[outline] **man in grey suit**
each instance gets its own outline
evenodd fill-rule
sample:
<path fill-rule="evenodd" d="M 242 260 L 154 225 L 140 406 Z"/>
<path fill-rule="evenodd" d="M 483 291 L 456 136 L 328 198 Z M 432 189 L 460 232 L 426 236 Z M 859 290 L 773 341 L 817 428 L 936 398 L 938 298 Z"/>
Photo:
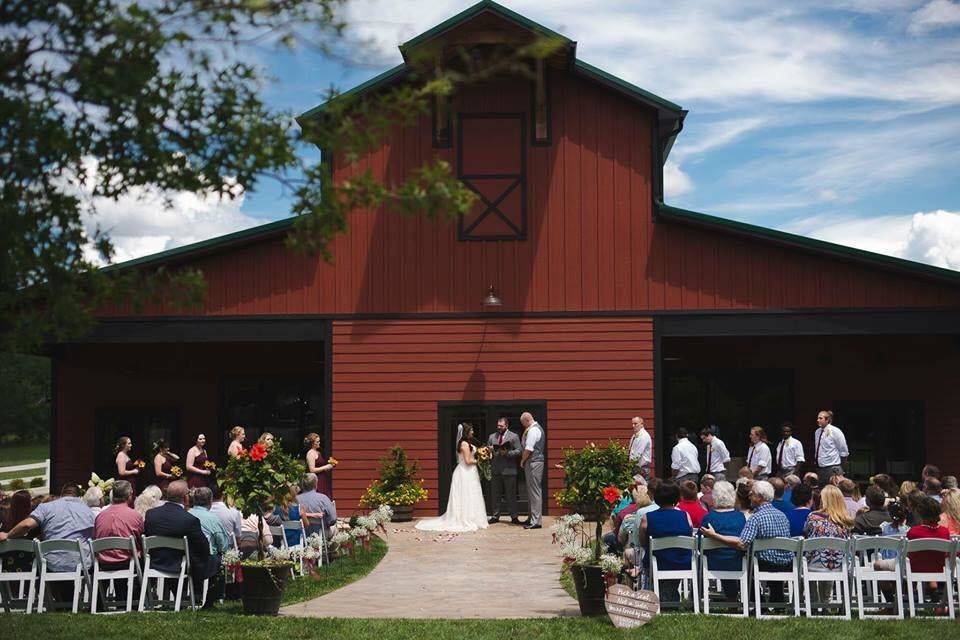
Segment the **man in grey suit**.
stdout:
<path fill-rule="evenodd" d="M 488 440 L 488 446 L 497 447 L 491 463 L 491 486 L 493 515 L 488 520 L 489 524 L 497 523 L 500 517 L 504 496 L 511 518 L 511 524 L 520 524 L 517 511 L 517 487 L 518 461 L 521 455 L 521 449 L 519 437 L 508 428 L 508 419 L 502 416 L 497 423 L 497 431 L 491 434 Z"/>
<path fill-rule="evenodd" d="M 521 415 L 520 420 L 524 430 L 521 444 L 523 449 L 521 460 L 521 464 L 525 472 L 530 514 L 524 529 L 540 529 L 542 516 L 542 481 L 544 469 L 546 445 L 544 431 L 528 411 Z"/>

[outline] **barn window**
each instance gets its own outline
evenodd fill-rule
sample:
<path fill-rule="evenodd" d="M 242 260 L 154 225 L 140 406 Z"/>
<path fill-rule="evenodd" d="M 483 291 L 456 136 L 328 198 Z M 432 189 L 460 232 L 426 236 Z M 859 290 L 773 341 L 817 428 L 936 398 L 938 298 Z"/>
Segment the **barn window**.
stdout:
<path fill-rule="evenodd" d="M 526 200 L 526 175 L 525 157 L 526 131 L 524 115 L 520 113 L 460 113 L 458 118 L 457 165 L 458 176 L 465 185 L 476 193 L 478 200 L 473 209 L 459 219 L 459 240 L 525 240 L 527 231 Z"/>

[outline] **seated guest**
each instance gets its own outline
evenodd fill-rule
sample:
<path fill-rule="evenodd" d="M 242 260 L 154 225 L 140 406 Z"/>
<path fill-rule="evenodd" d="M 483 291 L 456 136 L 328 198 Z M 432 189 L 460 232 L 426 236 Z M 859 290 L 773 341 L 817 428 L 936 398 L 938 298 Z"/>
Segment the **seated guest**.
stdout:
<path fill-rule="evenodd" d="M 144 521 L 142 516 L 129 505 L 133 489 L 129 481 L 119 480 L 114 483 L 111 493 L 111 508 L 103 509 L 96 517 L 94 527 L 94 535 L 96 539 L 112 537 L 126 537 L 133 536 L 139 549 L 142 534 L 144 530 Z M 98 553 L 96 560 L 100 568 L 109 571 L 124 570 L 129 569 L 130 553 L 122 550 L 109 550 Z M 113 582 L 119 600 L 126 596 L 127 580 L 117 580 Z"/>
<path fill-rule="evenodd" d="M 923 539 L 935 539 L 950 540 L 950 534 L 947 528 L 939 524 L 941 512 L 940 503 L 927 496 L 920 496 L 912 500 L 913 507 L 918 524 L 909 529 L 906 536 L 908 540 Z M 912 571 L 923 573 L 935 573 L 943 571 L 946 560 L 946 554 L 938 551 L 921 551 L 908 554 Z M 929 583 L 930 590 L 935 593 L 939 588 L 939 583 Z M 939 594 L 931 593 L 935 601 Z"/>
<path fill-rule="evenodd" d="M 745 551 L 754 540 L 781 537 L 789 537 L 789 523 L 785 515 L 771 504 L 774 494 L 773 487 L 767 481 L 756 481 L 753 485 L 750 495 L 754 510 L 739 536 L 729 536 L 720 534 L 710 525 L 701 528 L 702 533 L 741 551 Z M 792 572 L 793 553 L 778 550 L 765 550 L 758 553 L 758 564 L 761 571 L 780 572 Z M 784 583 L 775 581 L 769 583 L 771 601 L 776 602 L 784 602 Z"/>
<path fill-rule="evenodd" d="M 712 494 L 716 481 L 716 480 L 712 474 L 705 474 L 701 480 L 700 487 L 699 499 L 704 508 L 708 511 L 714 508 L 715 506 L 714 496 Z"/>
<path fill-rule="evenodd" d="M 872 485 L 879 487 L 885 494 L 885 505 L 895 500 L 898 495 L 898 488 L 892 477 L 887 474 L 881 473 L 873 476 L 870 480 Z"/>
<path fill-rule="evenodd" d="M 940 524 L 948 529 L 952 536 L 960 536 L 960 490 L 956 489 L 952 489 L 944 491 L 941 502 L 941 509 Z"/>
<path fill-rule="evenodd" d="M 786 513 L 790 528 L 790 537 L 798 537 L 802 536 L 804 527 L 809 516 L 812 511 L 813 499 L 813 493 L 812 488 L 805 484 L 801 484 L 796 487 L 793 492 L 791 497 L 792 509 Z"/>
<path fill-rule="evenodd" d="M 680 497 L 680 490 L 676 482 L 666 481 L 657 488 L 653 498 L 659 508 L 644 515 L 640 525 L 639 539 L 646 552 L 646 557 L 649 557 L 649 540 L 662 537 L 683 536 L 691 536 L 693 529 L 692 523 L 688 514 L 676 507 Z M 691 564 L 691 551 L 682 549 L 666 549 L 655 552 L 658 567 L 663 570 L 680 570 L 689 569 Z M 679 580 L 667 580 L 661 582 L 660 597 L 662 601 L 673 602 L 679 601 Z"/>
<path fill-rule="evenodd" d="M 813 472 L 806 472 L 803 477 L 802 483 L 814 489 L 819 488 L 819 477 L 817 473 Z"/>
<path fill-rule="evenodd" d="M 104 491 L 98 486 L 93 486 L 88 488 L 83 497 L 84 503 L 88 506 L 95 517 L 99 514 L 104 505 Z"/>
<path fill-rule="evenodd" d="M 793 505 L 785 500 L 785 496 L 786 484 L 784 480 L 778 477 L 772 477 L 767 480 L 774 487 L 774 497 L 773 506 L 781 511 L 785 513 L 793 509 Z"/>
<path fill-rule="evenodd" d="M 10 532 L 17 524 L 28 517 L 33 509 L 31 493 L 27 490 L 17 490 L 9 498 L 9 502 L 0 524 L 0 531 Z M 0 555 L 0 562 L 3 570 L 15 572 L 30 571 L 33 561 L 33 552 L 11 551 Z M 23 537 L 32 539 L 40 532 L 29 532 Z"/>
<path fill-rule="evenodd" d="M 958 489 L 958 481 L 956 476 L 951 475 L 947 475 L 942 477 L 942 488 L 945 490 L 954 489 Z"/>
<path fill-rule="evenodd" d="M 752 489 L 753 481 L 741 478 L 736 483 L 735 488 L 736 496 L 735 509 L 744 515 L 745 518 L 749 518 L 752 510 L 750 494 Z"/>
<path fill-rule="evenodd" d="M 281 542 L 274 539 L 269 529 L 270 526 L 278 526 L 282 525 L 282 519 L 273 513 L 273 510 L 265 506 L 263 510 L 263 517 L 262 530 L 257 513 L 252 513 L 241 521 L 241 535 L 238 541 L 239 550 L 245 558 L 258 552 L 258 533 L 264 549 L 270 545 L 281 546 Z"/>
<path fill-rule="evenodd" d="M 187 512 L 189 488 L 185 480 L 175 480 L 168 485 L 166 493 L 166 502 L 148 510 L 144 518 L 144 532 L 146 536 L 163 536 L 179 538 L 186 537 L 188 544 L 191 576 L 197 596 L 201 593 L 201 585 L 209 570 L 210 545 L 204 533 L 199 519 Z M 150 551 L 151 568 L 174 573 L 179 571 L 184 552 L 178 550 L 160 548 Z"/>
<path fill-rule="evenodd" d="M 158 486 L 154 485 L 149 485 L 136 497 L 133 508 L 142 516 L 146 516 L 147 511 L 163 503 L 163 494 Z"/>
<path fill-rule="evenodd" d="M 746 520 L 742 513 L 734 509 L 736 494 L 732 484 L 725 482 L 719 482 L 714 485 L 713 494 L 715 506 L 703 519 L 702 526 L 708 526 L 721 535 L 732 536 L 739 536 L 746 524 Z M 720 571 L 739 571 L 742 566 L 742 559 L 743 553 L 731 548 L 706 551 L 708 566 L 711 570 Z M 736 601 L 739 596 L 739 583 L 734 580 L 722 580 L 721 584 L 726 598 L 731 601 Z"/>
<path fill-rule="evenodd" d="M 635 487 L 632 497 L 634 509 L 632 513 L 625 514 L 621 511 L 619 522 L 614 522 L 613 541 L 609 540 L 610 533 L 604 536 L 604 541 L 607 542 L 608 549 L 612 548 L 621 551 L 626 551 L 633 536 L 638 530 L 642 518 L 645 514 L 658 509 L 658 505 L 654 504 L 648 492 L 648 486 L 642 484 Z M 636 565 L 635 558 L 630 564 Z M 611 548 L 610 542 L 616 542 Z"/>
<path fill-rule="evenodd" d="M 931 477 L 939 480 L 941 475 L 939 468 L 932 464 L 928 464 L 923 467 L 921 474 L 921 483 L 926 481 L 926 479 Z"/>
<path fill-rule="evenodd" d="M 850 515 L 842 493 L 837 487 L 829 486 L 821 491 L 821 509 L 810 514 L 803 529 L 803 537 L 810 539 L 829 537 L 849 540 L 854 520 Z M 815 572 L 824 572 L 835 571 L 842 567 L 844 551 L 821 549 L 807 553 L 808 570 Z M 830 602 L 834 583 L 816 582 L 814 586 L 817 593 L 817 602 Z"/>
<path fill-rule="evenodd" d="M 708 513 L 697 498 L 697 486 L 695 482 L 687 480 L 680 484 L 680 499 L 677 508 L 687 513 L 690 517 L 693 528 L 698 529 L 703 518 Z"/>
<path fill-rule="evenodd" d="M 640 484 L 646 484 L 646 479 L 642 476 L 638 474 L 633 477 L 633 481 L 624 492 L 619 502 L 611 511 L 611 517 L 614 517 L 633 503 L 633 497 L 632 492 L 635 487 Z"/>
<path fill-rule="evenodd" d="M 871 485 L 866 492 L 865 499 L 868 510 L 858 513 L 854 519 L 853 533 L 860 535 L 867 535 L 872 536 L 881 535 L 882 524 L 891 520 L 886 508 L 886 495 L 883 489 L 877 485 Z"/>
<path fill-rule="evenodd" d="M 94 516 L 91 510 L 80 498 L 81 491 L 79 485 L 68 483 L 62 487 L 59 499 L 41 503 L 25 518 L 16 524 L 7 532 L 0 532 L 0 542 L 10 538 L 25 538 L 33 530 L 39 528 L 42 539 L 47 540 L 61 539 L 81 541 L 82 561 L 89 566 L 91 560 L 86 556 L 89 548 L 85 542 L 92 537 L 94 529 Z M 66 551 L 52 551 L 46 555 L 48 570 L 52 572 L 74 572 L 81 558 L 77 553 Z M 73 598 L 73 583 L 65 582 L 53 582 L 51 586 L 53 595 L 57 600 L 66 601 Z"/>
<path fill-rule="evenodd" d="M 887 511 L 889 515 L 889 521 L 882 524 L 880 535 L 890 537 L 904 537 L 910 528 L 906 523 L 907 517 L 907 510 L 899 500 L 887 505 Z M 879 557 L 874 562 L 874 568 L 878 570 L 886 570 L 893 571 L 895 568 L 896 559 L 898 555 L 896 551 L 884 549 L 879 552 Z"/>
<path fill-rule="evenodd" d="M 842 477 L 837 481 L 837 486 L 841 492 L 849 515 L 852 521 L 856 517 L 857 513 L 862 509 L 866 507 L 864 500 L 855 494 L 857 493 L 857 487 L 855 482 L 848 478 Z"/>
<path fill-rule="evenodd" d="M 754 475 L 752 471 L 749 466 L 743 466 L 739 471 L 737 480 L 743 479 L 752 480 L 754 479 Z"/>
<path fill-rule="evenodd" d="M 799 476 L 793 474 L 789 474 L 784 477 L 785 489 L 783 497 L 783 501 L 788 505 L 788 510 L 792 509 L 792 492 L 795 487 L 801 484 L 801 480 Z"/>
<path fill-rule="evenodd" d="M 330 498 L 316 490 L 318 479 L 316 474 L 308 473 L 304 475 L 301 485 L 302 492 L 297 498 L 300 508 L 302 517 L 306 519 L 307 524 L 306 535 L 308 536 L 320 531 L 322 525 L 328 529 L 336 524 L 337 520 L 336 509 Z"/>
<path fill-rule="evenodd" d="M 239 541 L 241 534 L 241 523 L 243 519 L 241 512 L 237 509 L 226 504 L 223 500 L 222 491 L 218 483 L 214 483 L 211 488 L 213 501 L 209 511 L 218 517 L 228 535 L 232 534 L 235 540 Z"/>
<path fill-rule="evenodd" d="M 902 500 L 915 491 L 916 491 L 917 487 L 916 483 L 909 481 L 903 481 L 900 485 L 898 493 L 898 497 Z"/>
<path fill-rule="evenodd" d="M 907 524 L 912 527 L 920 523 L 916 509 L 917 504 L 926 496 L 923 492 L 917 489 L 915 489 L 901 499 L 908 512 Z"/>
<path fill-rule="evenodd" d="M 941 497 L 942 485 L 939 479 L 932 477 L 928 477 L 924 480 L 923 489 L 924 494 L 938 502 L 941 502 Z"/>
<path fill-rule="evenodd" d="M 210 509 L 212 502 L 212 490 L 207 487 L 198 487 L 190 492 L 189 496 L 192 506 L 188 512 L 200 521 L 201 529 L 209 544 L 210 554 L 205 568 L 201 574 L 201 578 L 209 579 L 218 577 L 223 556 L 230 547 L 227 532 L 220 520 Z M 206 602 L 202 603 L 204 608 L 211 608 L 216 598 L 210 594 L 221 594 L 221 587 L 218 580 L 214 580 L 213 588 L 208 590 L 208 597 Z"/>
<path fill-rule="evenodd" d="M 277 505 L 274 510 L 274 515 L 280 516 L 283 521 L 301 521 L 305 529 L 307 525 L 306 520 L 301 516 L 299 504 L 297 501 L 297 496 L 299 492 L 299 487 L 292 484 L 289 487 L 287 502 Z M 284 529 L 287 546 L 296 546 L 300 544 L 301 540 L 301 532 L 293 529 Z"/>

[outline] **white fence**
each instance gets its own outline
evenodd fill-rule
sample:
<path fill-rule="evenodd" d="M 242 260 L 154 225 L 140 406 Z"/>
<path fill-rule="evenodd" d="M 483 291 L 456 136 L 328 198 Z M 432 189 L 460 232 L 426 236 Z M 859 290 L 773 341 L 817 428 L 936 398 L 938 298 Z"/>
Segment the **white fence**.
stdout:
<path fill-rule="evenodd" d="M 14 466 L 0 467 L 0 476 L 4 476 L 18 472 L 36 471 L 43 470 L 42 475 L 21 475 L 0 479 L 5 489 L 12 480 L 19 478 L 26 484 L 32 495 L 45 494 L 50 492 L 49 486 L 50 478 L 50 460 L 47 459 L 43 462 Z M 30 482 L 37 478 L 43 479 L 43 485 L 38 487 L 29 487 Z"/>

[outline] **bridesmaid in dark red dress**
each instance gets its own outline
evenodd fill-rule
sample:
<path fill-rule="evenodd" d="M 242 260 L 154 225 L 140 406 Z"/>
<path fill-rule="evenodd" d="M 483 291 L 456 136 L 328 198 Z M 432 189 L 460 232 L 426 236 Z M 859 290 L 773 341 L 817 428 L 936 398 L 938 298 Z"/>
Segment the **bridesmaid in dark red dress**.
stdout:
<path fill-rule="evenodd" d="M 318 481 L 316 490 L 320 493 L 324 494 L 332 499 L 332 471 L 335 465 L 323 457 L 320 451 L 320 436 L 316 433 L 309 433 L 304 440 L 304 445 L 307 450 L 306 456 L 307 468 L 308 473 L 313 473 L 317 475 Z"/>
<path fill-rule="evenodd" d="M 169 445 L 162 439 L 155 442 L 155 448 L 156 454 L 154 460 L 154 469 L 157 486 L 165 493 L 169 483 L 178 478 L 172 474 L 172 469 L 175 461 L 180 460 L 177 455 L 169 451 Z"/>
<path fill-rule="evenodd" d="M 129 437 L 124 436 L 119 438 L 115 447 L 116 459 L 116 464 L 118 479 L 126 480 L 130 482 L 132 489 L 132 495 L 137 495 L 136 484 L 136 480 L 140 470 L 135 461 L 129 456 L 132 449 L 132 442 Z"/>
<path fill-rule="evenodd" d="M 211 486 L 212 474 L 212 470 L 205 467 L 208 458 L 205 446 L 206 439 L 204 434 L 199 434 L 195 445 L 188 451 L 186 461 L 186 471 L 188 486 L 191 488 L 207 487 Z"/>

